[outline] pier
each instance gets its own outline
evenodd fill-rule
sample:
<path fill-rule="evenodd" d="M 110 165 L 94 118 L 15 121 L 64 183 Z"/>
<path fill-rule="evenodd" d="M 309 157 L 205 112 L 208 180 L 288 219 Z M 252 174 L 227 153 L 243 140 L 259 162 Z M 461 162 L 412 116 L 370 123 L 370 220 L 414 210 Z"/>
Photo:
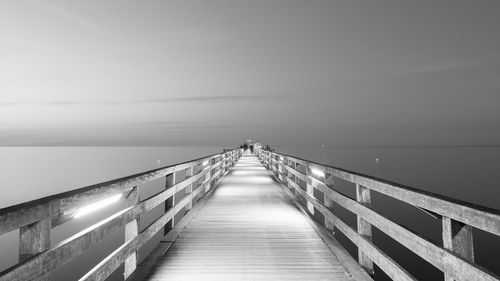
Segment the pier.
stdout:
<path fill-rule="evenodd" d="M 354 172 L 279 153 L 269 149 L 256 149 L 255 154 L 239 148 L 173 165 L 12 206 L 0 210 L 0 235 L 19 229 L 19 263 L 0 273 L 0 281 L 13 280 L 51 280 L 51 274 L 114 233 L 124 230 L 125 240 L 121 246 L 98 263 L 78 280 L 104 280 L 121 267 L 125 280 L 372 280 L 375 264 L 394 280 L 418 280 L 372 242 L 372 231 L 375 227 L 442 272 L 446 280 L 500 280 L 500 277 L 474 263 L 473 228 L 500 236 L 500 211 L 467 203 Z M 371 206 L 373 192 L 411 205 L 442 221 L 442 244 L 433 242 L 378 213 Z M 127 207 L 102 221 L 55 245 L 50 244 L 51 229 L 76 218 L 83 212 L 91 212 L 110 200 L 122 200 Z M 161 181 L 166 189 L 148 198 L 140 198 L 138 188 L 151 181 Z M 335 239 L 334 232 L 340 232 L 357 247 L 358 255 L 354 257 Z M 349 182 L 355 190 L 356 198 L 351 198 L 334 189 L 338 180 Z M 161 207 L 164 213 L 142 229 L 139 222 L 145 214 Z M 337 215 L 336 208 L 344 208 L 356 217 L 357 227 L 352 227 Z M 146 257 L 139 259 L 138 253 L 159 234 L 160 239 Z"/>

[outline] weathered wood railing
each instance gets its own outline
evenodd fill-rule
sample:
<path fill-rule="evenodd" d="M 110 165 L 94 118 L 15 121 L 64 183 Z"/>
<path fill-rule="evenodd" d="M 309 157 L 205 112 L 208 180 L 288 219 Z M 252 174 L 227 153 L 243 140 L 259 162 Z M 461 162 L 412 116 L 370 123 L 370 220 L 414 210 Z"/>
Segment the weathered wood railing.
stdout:
<path fill-rule="evenodd" d="M 240 148 L 183 163 L 161 168 L 79 189 L 0 209 L 0 235 L 19 228 L 19 263 L 0 273 L 0 281 L 13 280 L 50 280 L 51 273 L 103 240 L 111 234 L 125 227 L 125 243 L 94 267 L 79 280 L 104 280 L 124 262 L 124 276 L 126 280 L 137 268 L 137 251 L 161 230 L 169 231 L 175 223 L 174 219 L 180 211 L 190 209 L 227 171 L 242 154 Z M 113 198 L 120 194 L 126 201 L 126 208 L 97 223 L 81 232 L 55 245 L 50 245 L 51 229 L 73 218 L 77 212 L 84 207 L 107 198 Z M 138 186 L 163 177 L 167 179 L 165 190 L 145 200 L 139 201 Z M 165 202 L 165 213 L 142 231 L 138 230 L 138 218 L 142 215 Z M 178 183 L 175 178 L 178 171 L 184 171 L 187 177 Z M 179 200 L 175 200 L 180 191 L 187 193 Z"/>
<path fill-rule="evenodd" d="M 284 185 L 291 189 L 298 198 L 306 201 L 307 208 L 312 214 L 316 210 L 324 215 L 326 228 L 333 226 L 340 231 L 358 247 L 358 261 L 368 272 L 373 273 L 373 262 L 394 280 L 416 280 L 413 276 L 372 243 L 372 225 L 443 272 L 446 280 L 500 280 L 500 277 L 474 263 L 472 227 L 500 236 L 500 211 L 479 206 L 422 191 L 357 173 L 266 150 L 259 150 L 259 158 L 276 176 Z M 443 247 L 439 246 L 376 212 L 371 207 L 371 190 L 412 205 L 435 214 L 442 219 L 442 231 Z M 353 229 L 336 215 L 331 209 L 333 201 L 357 216 L 357 230 Z M 333 185 L 335 178 L 344 180 L 355 184 L 357 201 L 335 190 Z M 314 190 L 320 190 L 325 198 L 316 198 Z"/>

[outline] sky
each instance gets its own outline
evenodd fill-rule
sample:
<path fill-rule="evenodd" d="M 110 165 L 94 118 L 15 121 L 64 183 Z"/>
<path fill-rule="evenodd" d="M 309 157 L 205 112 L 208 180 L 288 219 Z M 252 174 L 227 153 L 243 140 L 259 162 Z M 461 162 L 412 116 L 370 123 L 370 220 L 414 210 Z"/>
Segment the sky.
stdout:
<path fill-rule="evenodd" d="M 1 1 L 0 8 L 0 145 L 98 146 L 203 145 L 234 146 L 249 138 L 274 146 L 411 145 L 500 145 L 500 1 L 427 0 L 417 1 L 295 1 L 291 0 L 107 1 L 16 1 Z"/>

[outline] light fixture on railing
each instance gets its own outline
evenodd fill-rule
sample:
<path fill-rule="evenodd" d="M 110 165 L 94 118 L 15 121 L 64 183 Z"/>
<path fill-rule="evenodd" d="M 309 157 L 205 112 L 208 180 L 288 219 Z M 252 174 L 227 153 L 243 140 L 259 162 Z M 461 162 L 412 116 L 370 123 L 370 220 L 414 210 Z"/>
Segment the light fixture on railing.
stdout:
<path fill-rule="evenodd" d="M 73 216 L 73 218 L 78 218 L 105 207 L 111 204 L 116 202 L 121 198 L 122 194 L 118 194 L 96 202 L 83 207 L 77 210 Z"/>
<path fill-rule="evenodd" d="M 322 171 L 317 169 L 311 168 L 311 172 L 315 175 L 319 177 L 324 177 L 325 175 L 326 174 Z"/>

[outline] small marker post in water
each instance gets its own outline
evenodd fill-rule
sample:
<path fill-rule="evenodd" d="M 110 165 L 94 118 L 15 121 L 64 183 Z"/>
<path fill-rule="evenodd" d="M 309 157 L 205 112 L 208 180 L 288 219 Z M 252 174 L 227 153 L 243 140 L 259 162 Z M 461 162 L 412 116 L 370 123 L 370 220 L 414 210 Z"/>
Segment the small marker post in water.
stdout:
<path fill-rule="evenodd" d="M 378 168 L 379 164 L 379 158 L 377 158 L 375 159 L 377 168 Z"/>

